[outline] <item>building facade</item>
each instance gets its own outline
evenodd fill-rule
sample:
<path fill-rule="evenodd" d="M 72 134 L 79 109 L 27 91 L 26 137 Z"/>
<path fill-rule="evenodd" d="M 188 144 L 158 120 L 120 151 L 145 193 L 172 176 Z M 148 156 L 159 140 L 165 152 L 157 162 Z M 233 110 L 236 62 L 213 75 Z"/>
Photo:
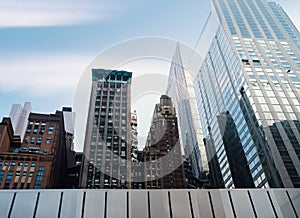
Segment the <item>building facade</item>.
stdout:
<path fill-rule="evenodd" d="M 200 117 L 203 130 L 212 179 L 217 187 L 234 188 L 240 181 L 234 170 L 232 156 L 226 148 L 226 143 L 235 143 L 239 148 L 242 155 L 241 166 L 244 173 L 250 172 L 248 178 L 253 181 L 255 187 L 300 187 L 300 130 L 299 126 L 300 112 L 300 64 L 299 33 L 283 9 L 275 3 L 264 0 L 211 0 L 211 12 L 205 28 L 199 41 L 199 46 L 210 44 L 206 48 L 201 50 L 205 59 L 201 66 L 197 78 L 194 83 Z M 226 113 L 228 125 L 219 119 Z M 236 136 L 236 142 L 227 139 L 228 135 Z"/>
<path fill-rule="evenodd" d="M 91 93 L 86 132 L 84 150 L 85 159 L 81 179 L 81 186 L 85 188 L 130 188 L 131 172 L 130 168 L 131 156 L 131 104 L 130 100 L 131 92 L 131 83 L 132 73 L 124 71 L 92 69 L 92 89 Z"/>
<path fill-rule="evenodd" d="M 58 188 L 65 188 L 65 178 L 67 171 L 67 158 L 66 133 L 64 127 L 63 112 L 57 110 L 55 114 L 42 114 L 30 113 L 23 142 L 22 143 L 19 136 L 15 136 L 10 118 L 4 118 L 0 126 L 1 137 L 0 140 L 0 189 L 25 189 Z"/>
<path fill-rule="evenodd" d="M 131 113 L 131 153 L 132 161 L 136 161 L 138 158 L 138 154 L 137 156 L 138 150 L 138 126 L 137 115 L 136 111 L 135 111 Z"/>
<path fill-rule="evenodd" d="M 177 112 L 179 127 L 180 142 L 183 148 L 184 153 L 188 156 L 192 166 L 194 176 L 198 178 L 203 177 L 204 173 L 208 171 L 208 166 L 206 154 L 203 140 L 203 136 L 202 129 L 196 105 L 196 100 L 193 85 L 191 72 L 183 66 L 182 59 L 180 49 L 180 45 L 178 44 L 175 51 L 171 65 L 169 75 L 167 91 L 167 95 L 171 97 Z"/>

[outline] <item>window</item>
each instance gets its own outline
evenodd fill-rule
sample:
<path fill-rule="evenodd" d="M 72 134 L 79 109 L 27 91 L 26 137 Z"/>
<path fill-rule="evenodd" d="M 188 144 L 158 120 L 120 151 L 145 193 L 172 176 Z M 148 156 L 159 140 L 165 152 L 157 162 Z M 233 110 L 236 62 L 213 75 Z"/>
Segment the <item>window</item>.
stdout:
<path fill-rule="evenodd" d="M 29 153 L 39 153 L 40 149 L 39 147 L 29 147 Z M 28 166 L 28 165 L 27 164 L 27 166 Z"/>
<path fill-rule="evenodd" d="M 37 145 L 41 145 L 42 141 L 42 137 L 38 137 L 37 144 Z"/>
<path fill-rule="evenodd" d="M 38 132 L 39 124 L 38 123 L 34 125 L 34 128 L 33 133 L 37 134 L 36 133 Z"/>
<path fill-rule="evenodd" d="M 31 122 L 28 124 L 27 131 L 29 133 L 30 133 L 33 125 L 33 122 Z"/>
<path fill-rule="evenodd" d="M 9 171 L 7 176 L 6 179 L 4 187 L 4 189 L 8 189 L 11 181 L 12 180 L 13 172 L 11 171 Z"/>
<path fill-rule="evenodd" d="M 253 60 L 254 67 L 255 66 L 261 66 L 261 64 L 259 60 Z"/>
<path fill-rule="evenodd" d="M 2 179 L 3 179 L 5 171 L 1 171 L 0 174 L 0 185 L 2 183 Z"/>
<path fill-rule="evenodd" d="M 51 144 L 51 138 L 47 138 L 46 140 L 46 144 Z"/>
<path fill-rule="evenodd" d="M 41 187 L 43 177 L 44 173 L 44 171 L 45 167 L 43 166 L 39 166 L 38 169 L 36 180 L 35 182 L 34 189 L 40 189 Z"/>
<path fill-rule="evenodd" d="M 0 132 L 0 139 L 2 136 L 2 132 Z"/>
<path fill-rule="evenodd" d="M 53 134 L 54 130 L 54 127 L 52 126 L 50 126 L 48 130 L 48 134 Z"/>
<path fill-rule="evenodd" d="M 30 143 L 33 144 L 35 143 L 35 137 L 34 135 L 31 139 Z"/>
<path fill-rule="evenodd" d="M 48 155 L 49 151 L 48 150 L 44 150 L 43 153 L 44 155 Z"/>
<path fill-rule="evenodd" d="M 24 142 L 24 143 L 28 143 L 30 138 L 29 136 L 26 136 Z"/>
<path fill-rule="evenodd" d="M 46 125 L 47 124 L 43 123 L 42 122 L 40 130 L 40 134 L 43 134 L 45 130 Z"/>
<path fill-rule="evenodd" d="M 26 147 L 22 147 L 22 151 L 21 149 L 22 152 L 27 152 L 28 148 Z"/>

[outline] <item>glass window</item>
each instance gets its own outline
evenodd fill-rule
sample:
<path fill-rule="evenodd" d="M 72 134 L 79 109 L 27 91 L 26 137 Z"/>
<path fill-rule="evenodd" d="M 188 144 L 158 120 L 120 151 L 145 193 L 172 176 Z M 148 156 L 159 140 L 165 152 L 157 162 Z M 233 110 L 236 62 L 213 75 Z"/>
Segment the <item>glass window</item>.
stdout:
<path fill-rule="evenodd" d="M 40 133 L 43 134 L 45 130 L 46 124 L 44 123 L 43 122 L 40 129 Z"/>
<path fill-rule="evenodd" d="M 33 126 L 33 122 L 31 122 L 28 124 L 27 131 L 28 133 L 31 132 L 32 126 Z"/>
<path fill-rule="evenodd" d="M 26 146 L 22 147 L 21 151 L 23 152 L 27 152 L 27 150 L 28 150 Z"/>
<path fill-rule="evenodd" d="M 287 99 L 283 98 L 281 98 L 282 103 L 285 105 L 289 105 L 289 101 Z"/>
<path fill-rule="evenodd" d="M 34 135 L 31 139 L 30 143 L 33 144 L 35 143 L 35 137 Z"/>
<path fill-rule="evenodd" d="M 274 92 L 270 91 L 266 91 L 267 96 L 270 97 L 275 97 L 275 96 Z"/>
<path fill-rule="evenodd" d="M 24 143 L 28 143 L 30 138 L 29 136 L 26 136 L 24 142 Z"/>
<path fill-rule="evenodd" d="M 53 134 L 54 130 L 54 127 L 52 126 L 50 126 L 48 130 L 48 134 Z"/>
<path fill-rule="evenodd" d="M 37 145 L 40 145 L 42 142 L 42 137 L 38 137 L 37 141 Z"/>
<path fill-rule="evenodd" d="M 41 187 L 43 177 L 45 168 L 44 166 L 39 166 L 38 169 L 38 171 L 34 187 L 34 189 L 40 189 Z"/>
<path fill-rule="evenodd" d="M 2 180 L 4 176 L 5 172 L 6 171 L 0 171 L 0 185 L 2 182 Z"/>
<path fill-rule="evenodd" d="M 39 147 L 30 147 L 29 150 L 30 153 L 39 153 L 40 149 Z"/>
<path fill-rule="evenodd" d="M 272 113 L 265 113 L 266 120 L 267 119 L 273 119 L 273 118 L 271 114 Z"/>
<path fill-rule="evenodd" d="M 269 109 L 267 105 L 268 104 L 261 104 L 261 107 L 263 111 L 269 111 Z"/>
<path fill-rule="evenodd" d="M 295 82 L 299 83 L 300 81 L 297 77 L 290 77 L 293 82 Z"/>
<path fill-rule="evenodd" d="M 52 142 L 51 138 L 47 138 L 46 140 L 46 144 L 51 144 L 51 140 Z"/>
<path fill-rule="evenodd" d="M 34 128 L 33 133 L 37 133 L 38 132 L 39 124 L 38 123 L 34 125 Z"/>

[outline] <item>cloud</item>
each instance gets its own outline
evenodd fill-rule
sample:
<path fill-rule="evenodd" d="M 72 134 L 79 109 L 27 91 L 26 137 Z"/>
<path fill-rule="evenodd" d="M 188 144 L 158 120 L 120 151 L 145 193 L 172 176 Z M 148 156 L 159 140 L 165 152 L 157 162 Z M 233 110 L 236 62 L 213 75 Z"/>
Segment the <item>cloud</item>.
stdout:
<path fill-rule="evenodd" d="M 99 0 L 92 0 L 78 1 L 64 0 L 60 1 L 56 0 L 30 0 L 26 1 L 20 0 L 0 0 L 0 27 L 25 27 L 48 26 L 54 26 L 71 25 L 95 21 L 103 21 L 112 17 L 119 8 L 117 4 L 107 3 L 109 1 Z"/>
<path fill-rule="evenodd" d="M 39 97 L 45 95 L 54 94 L 58 94 L 62 92 L 73 92 L 84 70 L 91 60 L 93 56 L 85 55 L 63 54 L 55 55 L 57 54 L 47 55 L 28 55 L 24 56 L 21 55 L 10 58 L 0 59 L 0 73 L 1 77 L 0 84 L 0 92 L 18 91 L 26 93 L 31 96 L 35 96 Z"/>

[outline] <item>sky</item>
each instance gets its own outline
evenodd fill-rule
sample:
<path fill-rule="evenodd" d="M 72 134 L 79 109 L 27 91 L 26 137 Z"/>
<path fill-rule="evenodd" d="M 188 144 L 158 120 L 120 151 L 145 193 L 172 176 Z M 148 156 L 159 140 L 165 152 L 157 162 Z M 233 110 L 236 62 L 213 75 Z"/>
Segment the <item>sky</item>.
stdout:
<path fill-rule="evenodd" d="M 8 116 L 10 108 L 13 103 L 23 103 L 27 101 L 32 102 L 33 111 L 43 113 L 53 113 L 65 106 L 72 106 L 77 83 L 88 64 L 101 52 L 114 45 L 126 40 L 139 37 L 154 36 L 170 38 L 183 43 L 193 48 L 197 41 L 209 13 L 209 0 L 190 0 L 186 1 L 178 0 L 166 1 L 150 0 L 113 0 L 109 1 L 99 0 L 87 0 L 83 1 L 73 0 L 0 0 L 0 118 Z M 123 67 L 133 71 L 150 71 L 167 75 L 170 63 L 148 62 L 130 63 Z M 278 0 L 299 29 L 300 25 L 300 7 L 299 0 Z M 153 108 L 148 108 L 145 112 L 141 109 L 144 102 L 155 102 L 159 94 L 146 96 L 137 100 L 135 105 L 138 109 L 138 118 L 148 125 L 150 121 Z M 143 134 L 147 132 L 144 127 Z"/>

